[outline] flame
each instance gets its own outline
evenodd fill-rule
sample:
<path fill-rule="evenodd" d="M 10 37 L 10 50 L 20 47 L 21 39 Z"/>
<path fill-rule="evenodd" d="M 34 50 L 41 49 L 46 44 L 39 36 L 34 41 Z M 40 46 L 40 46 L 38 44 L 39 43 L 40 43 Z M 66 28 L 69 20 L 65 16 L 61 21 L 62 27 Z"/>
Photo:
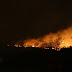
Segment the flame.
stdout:
<path fill-rule="evenodd" d="M 72 46 L 72 27 L 69 27 L 69 28 L 62 30 L 59 31 L 55 33 L 49 33 L 48 35 L 44 35 L 44 36 L 37 39 L 30 39 L 24 40 L 24 42 L 23 46 L 26 47 L 40 47 L 48 49 L 46 48 L 51 47 L 53 48 L 51 49 L 56 49 L 57 47 L 60 51 L 61 48 L 67 48 L 71 46 Z M 17 47 L 17 44 L 14 45 Z"/>
<path fill-rule="evenodd" d="M 33 44 L 32 47 L 35 47 Z"/>
<path fill-rule="evenodd" d="M 17 47 L 21 47 L 21 45 L 14 44 L 16 45 L 13 46 Z"/>

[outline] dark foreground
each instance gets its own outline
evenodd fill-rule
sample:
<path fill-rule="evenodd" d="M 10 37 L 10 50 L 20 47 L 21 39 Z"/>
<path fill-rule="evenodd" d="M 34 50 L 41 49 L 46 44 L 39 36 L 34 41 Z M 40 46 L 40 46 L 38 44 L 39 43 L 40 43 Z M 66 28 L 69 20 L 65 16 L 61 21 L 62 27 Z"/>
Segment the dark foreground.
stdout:
<path fill-rule="evenodd" d="M 71 61 L 72 55 L 72 51 L 71 47 L 70 49 L 63 49 L 60 51 L 51 50 L 50 48 L 50 50 L 46 50 L 33 48 L 17 48 L 11 47 L 13 48 L 9 47 L 4 47 L 6 48 L 0 48 L 0 72 L 6 72 L 4 71 L 11 72 L 43 72 L 41 71 L 46 72 L 54 72 L 52 71 L 57 72 L 64 72 L 68 70 L 69 71 L 71 67 L 72 64 L 71 63 L 72 59 Z"/>

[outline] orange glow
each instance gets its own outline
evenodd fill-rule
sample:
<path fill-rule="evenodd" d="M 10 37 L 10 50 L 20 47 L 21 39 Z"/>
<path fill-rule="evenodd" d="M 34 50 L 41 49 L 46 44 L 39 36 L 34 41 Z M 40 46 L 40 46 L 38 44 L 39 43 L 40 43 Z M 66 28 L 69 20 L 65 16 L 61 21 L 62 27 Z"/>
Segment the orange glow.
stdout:
<path fill-rule="evenodd" d="M 16 45 L 16 44 L 13 46 L 17 47 L 21 47 L 21 45 Z"/>
<path fill-rule="evenodd" d="M 32 47 L 35 47 L 33 44 Z"/>
<path fill-rule="evenodd" d="M 53 47 L 52 49 L 54 49 Z"/>
<path fill-rule="evenodd" d="M 7 46 L 9 46 L 8 44 Z"/>
<path fill-rule="evenodd" d="M 46 48 L 44 49 L 48 49 L 50 48 Z"/>
<path fill-rule="evenodd" d="M 44 36 L 37 39 L 30 39 L 24 40 L 24 42 L 23 46 L 26 47 L 39 47 L 46 48 L 46 49 L 50 47 L 53 47 L 51 48 L 56 50 L 58 47 L 60 51 L 61 48 L 67 48 L 71 46 L 72 46 L 72 27 L 69 27 L 69 28 L 62 30 L 59 31 L 55 33 L 49 33 L 48 35 L 44 35 Z M 16 48 L 17 46 L 17 44 L 20 44 L 18 43 L 16 43 Z"/>

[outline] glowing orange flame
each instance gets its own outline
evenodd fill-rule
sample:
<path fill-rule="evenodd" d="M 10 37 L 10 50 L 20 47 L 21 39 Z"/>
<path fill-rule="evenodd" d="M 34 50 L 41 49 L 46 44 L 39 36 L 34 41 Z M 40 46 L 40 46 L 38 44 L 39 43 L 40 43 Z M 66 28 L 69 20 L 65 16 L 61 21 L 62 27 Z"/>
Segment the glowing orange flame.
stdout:
<path fill-rule="evenodd" d="M 26 47 L 40 47 L 48 49 L 46 48 L 51 47 L 52 47 L 53 50 L 54 48 L 56 48 L 54 49 L 59 48 L 60 51 L 61 48 L 65 48 L 63 47 L 67 48 L 71 46 L 72 46 L 72 27 L 70 27 L 64 30 L 61 30 L 56 33 L 49 33 L 48 35 L 44 35 L 44 36 L 37 39 L 29 39 L 25 40 L 23 46 Z M 17 44 L 16 45 L 17 47 Z"/>
<path fill-rule="evenodd" d="M 17 47 L 21 47 L 21 45 L 14 44 L 16 45 L 13 46 Z"/>
<path fill-rule="evenodd" d="M 32 47 L 35 47 L 33 44 Z"/>

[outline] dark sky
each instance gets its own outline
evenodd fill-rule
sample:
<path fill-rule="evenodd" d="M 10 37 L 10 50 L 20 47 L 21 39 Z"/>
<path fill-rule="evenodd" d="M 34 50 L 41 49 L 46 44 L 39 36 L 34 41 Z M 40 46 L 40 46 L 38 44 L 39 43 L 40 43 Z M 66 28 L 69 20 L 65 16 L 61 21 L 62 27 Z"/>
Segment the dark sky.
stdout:
<path fill-rule="evenodd" d="M 7 0 L 1 0 L 0 3 L 0 40 L 9 40 L 9 39 L 11 40 L 20 39 L 28 37 L 39 37 L 49 33 L 50 32 L 55 32 L 61 29 L 63 29 L 72 24 L 72 3 L 64 2 L 65 3 L 61 2 L 38 2 L 40 1 L 36 2 L 38 1 L 34 2 L 32 1 L 23 2 L 19 1 L 15 2 L 10 2 Z"/>

